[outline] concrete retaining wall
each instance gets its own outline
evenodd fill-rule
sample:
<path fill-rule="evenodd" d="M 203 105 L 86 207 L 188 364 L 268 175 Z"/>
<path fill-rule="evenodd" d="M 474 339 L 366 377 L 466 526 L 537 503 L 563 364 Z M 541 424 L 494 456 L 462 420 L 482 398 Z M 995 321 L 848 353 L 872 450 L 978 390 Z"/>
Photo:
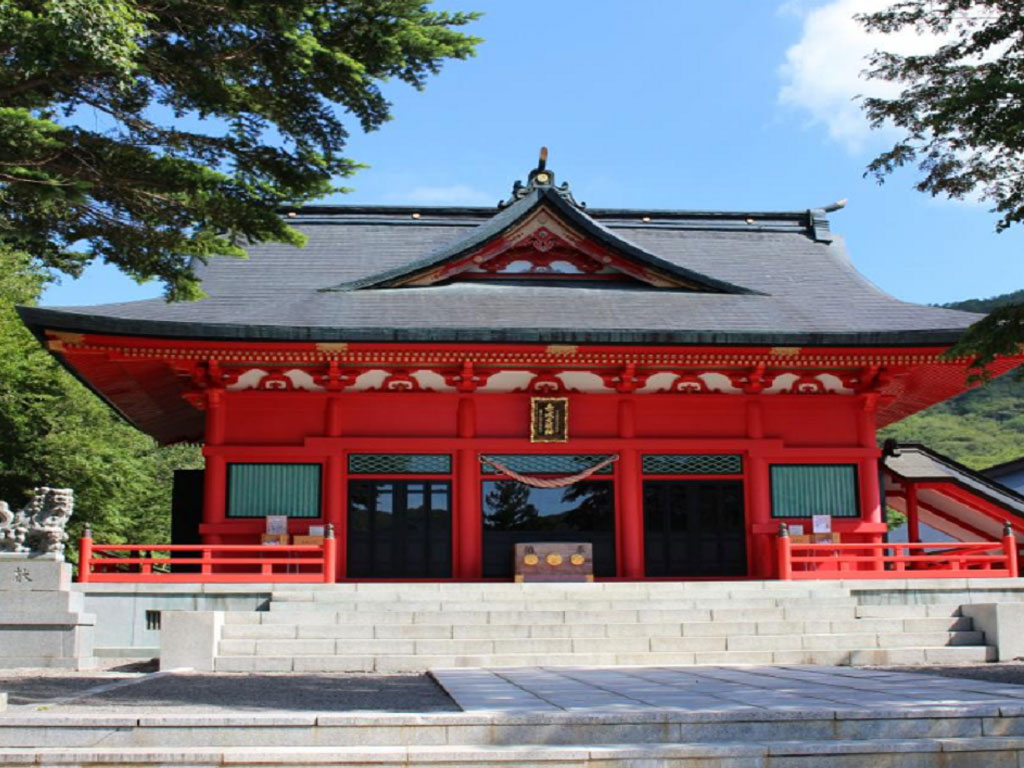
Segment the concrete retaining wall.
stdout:
<path fill-rule="evenodd" d="M 153 658 L 159 655 L 160 631 L 147 616 L 147 611 L 253 611 L 266 609 L 273 588 L 268 584 L 96 584 L 73 584 L 74 590 L 84 595 L 84 610 L 96 616 L 95 646 L 97 655 Z"/>

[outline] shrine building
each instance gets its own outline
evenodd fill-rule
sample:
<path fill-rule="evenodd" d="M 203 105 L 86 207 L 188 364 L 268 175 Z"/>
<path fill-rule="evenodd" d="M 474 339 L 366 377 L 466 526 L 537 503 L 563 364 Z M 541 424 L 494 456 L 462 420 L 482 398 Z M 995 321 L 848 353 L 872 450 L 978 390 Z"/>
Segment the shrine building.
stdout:
<path fill-rule="evenodd" d="M 269 516 L 287 516 L 288 531 L 298 536 L 332 526 L 338 551 L 328 579 L 511 580 L 514 545 L 532 542 L 589 543 L 595 578 L 776 578 L 780 522 L 809 534 L 816 515 L 839 542 L 882 543 L 885 482 L 876 430 L 966 390 L 967 361 L 942 356 L 979 315 L 903 302 L 881 291 L 856 271 L 826 216 L 831 209 L 741 213 L 611 209 L 583 206 L 547 167 L 543 158 L 498 207 L 309 206 L 283 214 L 309 241 L 304 248 L 269 243 L 249 248 L 249 260 L 218 258 L 196 267 L 207 299 L 174 304 L 158 299 L 89 307 L 19 308 L 23 320 L 61 363 L 133 425 L 163 443 L 201 441 L 206 463 L 201 475 L 181 475 L 174 508 L 175 543 L 215 545 L 259 544 Z M 980 540 L 997 540 L 1006 522 L 1021 537 L 1021 499 L 1015 496 L 970 525 Z M 904 501 L 918 477 L 902 469 L 889 488 Z M 1001 374 L 1021 361 L 1002 358 L 993 369 Z"/>

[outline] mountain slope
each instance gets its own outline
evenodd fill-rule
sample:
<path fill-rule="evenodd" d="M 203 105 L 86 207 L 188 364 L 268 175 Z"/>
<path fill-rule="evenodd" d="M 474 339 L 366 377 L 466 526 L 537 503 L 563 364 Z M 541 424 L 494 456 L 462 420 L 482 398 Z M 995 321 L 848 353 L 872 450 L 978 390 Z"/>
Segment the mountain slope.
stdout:
<path fill-rule="evenodd" d="M 1024 382 L 1011 373 L 964 394 L 914 415 L 879 432 L 879 441 L 891 437 L 899 440 L 920 442 L 973 468 L 979 469 L 1024 456 Z M 948 308 L 987 313 L 1002 305 L 1024 302 L 1024 290 L 985 299 L 975 299 L 941 305 Z"/>

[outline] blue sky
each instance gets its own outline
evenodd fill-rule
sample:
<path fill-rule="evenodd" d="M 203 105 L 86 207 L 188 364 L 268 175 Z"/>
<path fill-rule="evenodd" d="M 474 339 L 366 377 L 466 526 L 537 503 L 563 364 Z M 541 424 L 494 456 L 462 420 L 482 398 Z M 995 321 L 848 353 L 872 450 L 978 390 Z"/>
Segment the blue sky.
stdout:
<path fill-rule="evenodd" d="M 800 210 L 847 198 L 849 207 L 831 215 L 832 229 L 844 237 L 855 265 L 873 282 L 902 299 L 925 303 L 991 296 L 1024 287 L 1024 228 L 997 235 L 986 203 L 938 201 L 912 190 L 913 174 L 903 173 L 881 186 L 862 176 L 865 165 L 893 136 L 869 130 L 850 98 L 878 87 L 858 80 L 862 50 L 885 46 L 885 38 L 866 38 L 849 18 L 853 10 L 869 10 L 879 0 L 715 0 L 632 0 L 628 3 L 605 0 L 446 0 L 437 6 L 486 13 L 471 31 L 486 39 L 474 60 L 450 63 L 421 93 L 404 86 L 387 86 L 396 119 L 375 133 L 363 135 L 353 123 L 349 155 L 371 166 L 346 182 L 355 192 L 329 201 L 350 204 L 489 205 L 506 196 L 513 181 L 534 166 L 540 145 L 550 147 L 549 166 L 561 181 L 569 181 L 577 198 L 596 207 L 748 210 Z M 159 284 L 137 285 L 107 266 L 95 266 L 78 282 L 67 278 L 44 295 L 43 304 L 68 305 L 125 301 L 162 295 Z M 893 45 L 921 46 L 929 42 L 904 38 Z"/>

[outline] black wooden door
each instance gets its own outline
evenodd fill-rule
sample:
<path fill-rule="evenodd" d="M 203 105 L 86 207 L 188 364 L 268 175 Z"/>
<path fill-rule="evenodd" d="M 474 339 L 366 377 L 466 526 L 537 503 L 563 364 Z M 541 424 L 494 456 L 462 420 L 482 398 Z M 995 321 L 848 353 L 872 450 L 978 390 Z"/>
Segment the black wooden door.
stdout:
<path fill-rule="evenodd" d="M 349 485 L 349 497 L 347 549 L 347 576 L 357 578 L 446 578 L 451 576 L 452 541 L 450 483 L 417 481 L 352 481 Z"/>
<path fill-rule="evenodd" d="M 731 577 L 747 575 L 747 568 L 742 483 L 737 481 L 645 481 L 644 487 L 645 548 L 646 574 L 653 577 Z"/>

